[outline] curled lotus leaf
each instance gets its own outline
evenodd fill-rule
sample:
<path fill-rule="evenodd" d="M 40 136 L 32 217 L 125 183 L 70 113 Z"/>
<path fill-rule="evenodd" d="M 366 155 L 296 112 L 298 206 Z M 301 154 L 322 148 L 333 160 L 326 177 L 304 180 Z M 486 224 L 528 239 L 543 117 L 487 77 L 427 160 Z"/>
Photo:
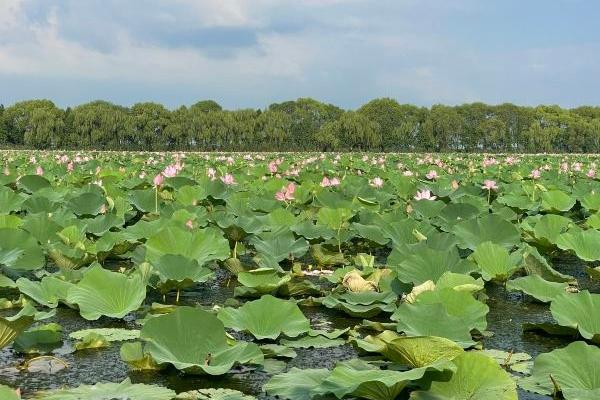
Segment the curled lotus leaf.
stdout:
<path fill-rule="evenodd" d="M 0 265 L 4 265 L 10 269 L 19 270 L 35 270 L 43 267 L 45 263 L 45 258 L 42 249 L 35 238 L 30 234 L 24 230 L 11 228 L 0 228 Z"/>
<path fill-rule="evenodd" d="M 98 383 L 94 385 L 82 385 L 78 387 L 69 389 L 58 389 L 50 391 L 36 393 L 34 398 L 41 400 L 78 400 L 85 399 L 106 400 L 120 399 L 137 400 L 171 400 L 177 394 L 169 389 L 155 385 L 139 384 L 133 384 L 127 379 L 120 383 Z"/>
<path fill-rule="evenodd" d="M 570 328 L 577 329 L 583 337 L 589 340 L 600 341 L 600 313 L 597 311 L 600 310 L 600 294 L 592 294 L 585 290 L 578 293 L 565 293 L 555 298 L 552 302 L 550 308 L 552 315 L 559 325 Z"/>
<path fill-rule="evenodd" d="M 263 387 L 263 390 L 269 395 L 278 397 L 283 399 L 294 400 L 310 400 L 313 396 L 311 391 L 321 383 L 331 372 L 326 369 L 301 369 L 294 367 L 287 372 L 273 376 Z"/>
<path fill-rule="evenodd" d="M 224 308 L 219 312 L 218 317 L 223 323 L 227 327 L 240 331 L 246 331 L 250 333 L 258 339 L 275 339 L 283 334 L 289 337 L 296 337 L 309 331 L 310 325 L 308 320 L 294 301 L 283 300 L 269 295 L 264 295 L 260 299 L 249 302 L 238 308 Z"/>
<path fill-rule="evenodd" d="M 565 293 L 569 285 L 566 283 L 552 282 L 548 281 L 537 275 L 531 275 L 518 278 L 508 281 L 506 286 L 509 291 L 521 291 L 531 296 L 537 300 L 543 302 L 550 302 L 560 295 Z"/>

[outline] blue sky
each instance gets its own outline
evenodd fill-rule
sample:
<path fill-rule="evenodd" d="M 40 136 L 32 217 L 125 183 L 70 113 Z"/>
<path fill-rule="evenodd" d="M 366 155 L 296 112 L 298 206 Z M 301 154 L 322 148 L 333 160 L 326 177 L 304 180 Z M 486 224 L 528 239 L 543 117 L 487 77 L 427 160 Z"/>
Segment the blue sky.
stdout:
<path fill-rule="evenodd" d="M 212 0 L 0 0 L 0 103 L 11 104 L 22 99 L 49 98 L 61 106 L 75 105 L 101 98 L 128 106 L 139 101 L 157 101 L 171 108 L 210 97 L 228 108 L 263 108 L 273 102 L 309 96 L 347 108 L 355 108 L 375 97 L 392 97 L 401 102 L 428 106 L 436 103 L 455 104 L 478 101 L 493 103 L 511 102 L 524 105 L 557 104 L 568 107 L 585 104 L 600 105 L 600 1 L 591 0 Z"/>

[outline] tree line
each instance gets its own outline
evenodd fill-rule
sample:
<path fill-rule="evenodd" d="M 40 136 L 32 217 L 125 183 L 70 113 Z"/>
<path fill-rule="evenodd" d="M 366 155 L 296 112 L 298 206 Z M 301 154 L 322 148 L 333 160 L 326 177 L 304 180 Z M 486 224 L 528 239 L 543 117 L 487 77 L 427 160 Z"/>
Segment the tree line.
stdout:
<path fill-rule="evenodd" d="M 265 109 L 224 110 L 216 101 L 208 100 L 170 110 L 158 103 L 146 102 L 125 107 L 104 101 L 96 101 L 71 108 L 61 109 L 50 100 L 27 100 L 5 107 L 0 105 L 0 146 L 13 148 L 60 149 L 223 151 L 378 151 L 401 152 L 412 151 L 447 152 L 600 152 L 600 107 L 585 106 L 569 109 L 553 106 L 524 107 L 511 104 L 491 105 L 475 103 L 456 106 L 436 105 L 429 108 L 400 103 L 390 98 L 374 99 L 356 110 L 347 110 L 309 98 L 272 104 Z"/>

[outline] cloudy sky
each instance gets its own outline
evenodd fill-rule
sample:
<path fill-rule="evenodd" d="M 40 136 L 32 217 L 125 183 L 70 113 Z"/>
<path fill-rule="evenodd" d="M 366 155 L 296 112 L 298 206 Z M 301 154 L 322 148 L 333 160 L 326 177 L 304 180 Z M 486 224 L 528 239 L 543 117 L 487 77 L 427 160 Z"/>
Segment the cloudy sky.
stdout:
<path fill-rule="evenodd" d="M 0 103 L 11 104 L 22 99 L 49 98 L 61 106 L 76 105 L 99 98 L 125 105 L 150 99 L 172 107 L 210 98 L 229 108 L 263 108 L 273 102 L 308 96 L 353 109 L 375 97 L 393 97 L 404 103 L 424 105 L 472 102 L 575 105 L 600 103 L 600 1 L 591 0 L 0 0 Z"/>

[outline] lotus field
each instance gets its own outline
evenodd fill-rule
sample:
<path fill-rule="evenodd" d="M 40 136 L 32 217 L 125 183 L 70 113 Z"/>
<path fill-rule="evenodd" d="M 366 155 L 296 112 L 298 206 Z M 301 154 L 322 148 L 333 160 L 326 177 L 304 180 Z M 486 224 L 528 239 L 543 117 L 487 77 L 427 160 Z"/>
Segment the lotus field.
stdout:
<path fill-rule="evenodd" d="M 125 399 L 136 400 L 277 398 L 295 400 L 358 398 L 374 400 L 600 399 L 600 233 L 600 181 L 596 177 L 597 157 L 582 155 L 530 155 L 249 153 L 245 154 L 2 151 L 0 197 L 0 399 Z"/>

